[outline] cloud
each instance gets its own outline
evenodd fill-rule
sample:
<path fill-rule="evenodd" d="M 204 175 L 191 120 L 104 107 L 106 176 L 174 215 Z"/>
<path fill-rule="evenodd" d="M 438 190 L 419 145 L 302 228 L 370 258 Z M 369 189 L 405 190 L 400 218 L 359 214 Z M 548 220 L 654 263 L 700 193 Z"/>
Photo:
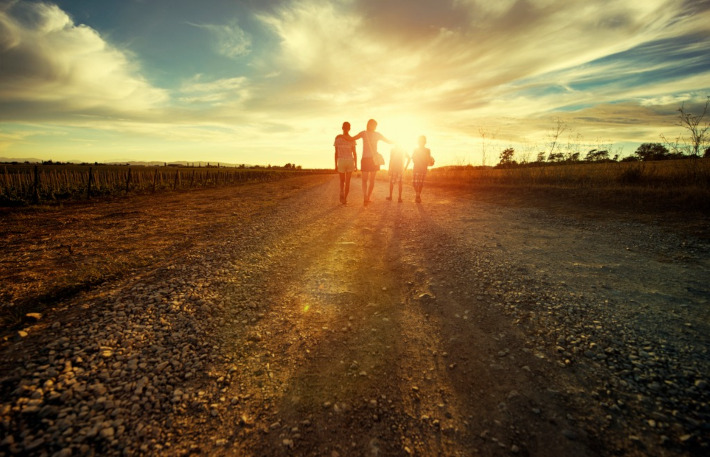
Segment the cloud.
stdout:
<path fill-rule="evenodd" d="M 559 86 L 573 88 L 565 94 L 569 100 L 588 94 L 574 88 L 576 74 L 603 80 L 601 70 L 617 72 L 631 49 L 642 53 L 643 44 L 701 27 L 697 18 L 704 10 L 692 11 L 673 0 L 650 0 L 623 2 L 575 0 L 562 2 L 547 0 L 523 0 L 492 3 L 484 0 L 394 0 L 390 2 L 365 0 L 332 2 L 304 1 L 285 3 L 258 17 L 280 40 L 278 53 L 262 62 L 264 73 L 279 73 L 267 87 L 278 87 L 296 100 L 341 101 L 360 106 L 423 106 L 454 111 L 479 110 L 501 98 L 510 98 L 509 91 L 527 80 L 566 77 L 564 81 L 553 80 Z M 620 55 L 616 62 L 598 62 L 591 67 L 583 67 L 611 55 Z M 657 61 L 674 50 L 660 51 Z M 644 65 L 640 57 L 635 64 Z"/>
<path fill-rule="evenodd" d="M 440 132 L 457 145 L 477 140 L 481 126 L 498 131 L 500 142 L 542 137 L 558 116 L 571 123 L 570 129 L 586 136 L 612 138 L 616 130 L 626 139 L 647 133 L 663 123 L 664 110 L 641 106 L 686 86 L 702 91 L 708 73 L 702 63 L 708 44 L 707 5 L 672 0 L 598 1 L 515 0 L 496 2 L 477 0 L 395 0 L 384 2 L 372 0 L 324 2 L 303 0 L 274 3 L 254 14 L 270 34 L 265 41 L 278 45 L 268 53 L 251 55 L 250 66 L 255 72 L 241 86 L 248 94 L 235 106 L 247 108 L 252 119 L 276 119 L 307 135 L 299 126 L 309 124 L 309 135 L 317 130 L 316 124 L 347 118 L 355 122 L 372 117 L 380 119 L 383 132 L 387 133 L 387 117 L 408 116 L 424 120 L 431 130 Z M 219 114 L 229 116 L 226 108 Z"/>
<path fill-rule="evenodd" d="M 260 73 L 273 75 L 258 86 L 255 97 L 268 103 L 270 108 L 279 110 L 279 106 L 301 106 L 307 110 L 320 110 L 339 109 L 345 105 L 352 109 L 391 105 L 397 100 L 406 102 L 408 91 L 403 89 L 417 78 L 415 71 L 420 65 L 422 50 L 415 52 L 405 52 L 394 43 L 372 35 L 366 17 L 362 17 L 352 6 L 352 2 L 322 2 L 302 1 L 285 4 L 269 12 L 259 14 L 258 18 L 276 37 L 279 48 L 272 54 L 255 61 L 254 66 Z"/>
<path fill-rule="evenodd" d="M 215 38 L 215 49 L 218 54 L 231 58 L 237 58 L 245 56 L 249 54 L 251 50 L 252 41 L 250 36 L 236 24 L 232 25 L 224 25 L 202 24 L 188 23 L 189 25 L 206 30 Z"/>
<path fill-rule="evenodd" d="M 55 5 L 30 2 L 12 3 L 0 10 L 0 60 L 2 64 L 0 75 L 0 106 L 13 107 L 13 121 L 22 116 L 31 117 L 32 112 L 45 116 L 55 113 L 66 115 L 79 112 L 107 116 L 144 114 L 149 110 L 157 108 L 168 99 L 164 90 L 151 86 L 140 74 L 129 52 L 114 47 L 102 39 L 96 31 L 86 25 L 76 25 L 69 16 Z"/>
<path fill-rule="evenodd" d="M 241 77 L 227 78 L 210 81 L 203 81 L 203 75 L 201 74 L 196 76 L 189 81 L 184 83 L 180 89 L 181 96 L 177 99 L 181 102 L 188 103 L 205 103 L 217 105 L 229 102 L 234 103 L 248 98 L 247 77 Z"/>

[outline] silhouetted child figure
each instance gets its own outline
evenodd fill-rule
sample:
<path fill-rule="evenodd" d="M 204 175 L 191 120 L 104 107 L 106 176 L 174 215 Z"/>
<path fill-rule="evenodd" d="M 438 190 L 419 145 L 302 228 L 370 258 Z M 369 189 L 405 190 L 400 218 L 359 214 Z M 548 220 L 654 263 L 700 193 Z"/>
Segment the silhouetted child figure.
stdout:
<path fill-rule="evenodd" d="M 433 166 L 434 162 L 430 149 L 425 147 L 426 143 L 426 137 L 422 135 L 419 137 L 418 142 L 419 146 L 415 148 L 412 155 L 413 169 L 413 186 L 416 193 L 416 197 L 415 201 L 420 204 L 421 200 L 421 194 L 428 166 Z"/>
<path fill-rule="evenodd" d="M 393 190 L 396 183 L 398 186 L 398 202 L 402 202 L 402 189 L 403 187 L 402 182 L 404 171 L 408 168 L 411 158 L 402 148 L 396 146 L 390 151 L 389 170 L 390 183 L 389 190 L 389 196 L 385 198 L 388 200 L 392 200 Z M 405 157 L 406 159 L 406 165 L 405 162 Z"/>

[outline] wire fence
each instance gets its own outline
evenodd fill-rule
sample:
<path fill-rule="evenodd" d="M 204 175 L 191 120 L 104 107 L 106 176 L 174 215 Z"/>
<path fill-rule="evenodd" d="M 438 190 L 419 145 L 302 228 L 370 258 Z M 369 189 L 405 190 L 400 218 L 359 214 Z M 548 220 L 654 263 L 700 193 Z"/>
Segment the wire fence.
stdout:
<path fill-rule="evenodd" d="M 19 165 L 9 164 L 2 166 L 0 177 L 0 204 L 8 206 L 68 199 L 78 199 L 120 194 L 139 193 L 214 187 L 250 182 L 264 182 L 302 174 L 320 172 L 313 170 L 302 170 L 271 168 L 221 168 L 161 167 L 98 166 L 67 165 Z"/>

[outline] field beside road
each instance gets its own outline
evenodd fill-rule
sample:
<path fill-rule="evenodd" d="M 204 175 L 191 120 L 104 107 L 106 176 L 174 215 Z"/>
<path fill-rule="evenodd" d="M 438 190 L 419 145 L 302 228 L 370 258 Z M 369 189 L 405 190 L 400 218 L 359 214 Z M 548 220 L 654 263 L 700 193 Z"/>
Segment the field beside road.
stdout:
<path fill-rule="evenodd" d="M 708 455 L 710 443 L 710 307 L 708 218 L 664 212 L 634 213 L 532 195 L 442 185 L 425 187 L 423 204 L 415 204 L 411 188 L 405 188 L 405 203 L 385 201 L 386 183 L 377 182 L 373 204 L 361 206 L 359 182 L 354 180 L 349 206 L 338 204 L 337 175 L 315 175 L 225 187 L 5 211 L 0 218 L 0 316 L 4 321 L 0 354 L 0 454 L 71 455 L 393 455 L 527 455 L 531 456 Z"/>

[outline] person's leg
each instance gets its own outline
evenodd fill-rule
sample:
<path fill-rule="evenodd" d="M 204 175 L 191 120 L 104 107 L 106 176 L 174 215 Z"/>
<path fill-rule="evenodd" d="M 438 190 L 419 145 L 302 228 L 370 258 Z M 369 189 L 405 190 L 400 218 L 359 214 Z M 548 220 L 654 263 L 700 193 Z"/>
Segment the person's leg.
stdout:
<path fill-rule="evenodd" d="M 394 175 L 391 174 L 390 176 L 389 191 L 389 196 L 385 198 L 388 200 L 392 200 L 392 197 L 394 185 L 394 179 L 395 181 Z"/>
<path fill-rule="evenodd" d="M 345 179 L 343 203 L 346 203 L 350 188 L 350 183 L 352 175 L 352 173 L 351 172 L 347 172 L 346 174 L 345 172 Z"/>
<path fill-rule="evenodd" d="M 420 184 L 420 176 L 418 173 L 414 175 L 413 181 L 413 185 L 415 192 L 416 196 L 415 199 L 416 203 L 421 201 L 420 196 L 421 189 Z"/>
<path fill-rule="evenodd" d="M 400 175 L 398 182 L 398 202 L 402 202 L 402 195 L 403 185 L 402 178 Z"/>
<path fill-rule="evenodd" d="M 339 182 L 340 191 L 339 193 L 340 197 L 340 201 L 342 204 L 344 197 L 344 193 L 345 177 L 345 173 L 339 173 Z"/>
<path fill-rule="evenodd" d="M 367 200 L 370 201 L 372 193 L 374 189 L 375 179 L 376 175 L 376 171 L 372 171 L 374 172 L 370 172 L 369 181 L 368 191 L 367 196 Z"/>
<path fill-rule="evenodd" d="M 426 168 L 423 173 L 421 175 L 418 185 L 419 186 L 418 193 L 419 201 L 421 201 L 421 195 L 424 185 L 426 173 Z"/>
<path fill-rule="evenodd" d="M 365 203 L 366 204 L 368 200 L 367 191 L 367 184 L 368 176 L 370 172 L 362 171 L 362 185 L 363 199 Z"/>

